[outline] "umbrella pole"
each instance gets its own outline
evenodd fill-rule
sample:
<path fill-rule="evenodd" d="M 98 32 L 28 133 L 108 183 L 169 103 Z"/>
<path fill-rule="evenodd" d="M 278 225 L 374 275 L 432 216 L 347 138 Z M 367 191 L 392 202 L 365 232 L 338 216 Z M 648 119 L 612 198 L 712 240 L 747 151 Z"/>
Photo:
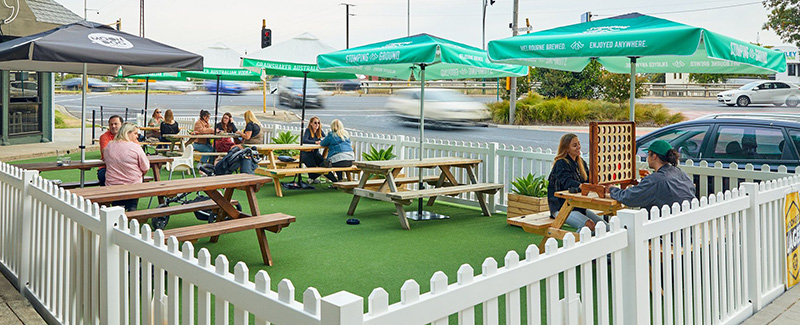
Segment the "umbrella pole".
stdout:
<path fill-rule="evenodd" d="M 149 77 L 146 77 L 145 82 L 145 93 L 144 112 L 144 126 L 147 126 L 147 114 L 148 106 L 149 86 Z"/>
<path fill-rule="evenodd" d="M 630 57 L 630 64 L 631 68 L 630 77 L 630 95 L 629 106 L 630 104 L 629 120 L 634 123 L 635 119 L 635 107 L 636 85 L 635 87 L 636 81 L 636 57 Z"/>
<path fill-rule="evenodd" d="M 303 92 L 301 117 L 300 140 L 300 146 L 303 146 L 302 138 L 304 134 L 304 123 L 305 117 L 306 99 L 307 81 L 307 77 L 308 71 L 303 71 L 304 74 L 303 79 Z M 302 177 L 300 173 L 295 176 L 295 184 L 294 189 L 303 189 Z M 298 159 L 298 168 L 302 168 L 302 159 Z M 301 149 L 300 154 L 302 158 L 302 151 Z"/>
<path fill-rule="evenodd" d="M 215 105 L 215 113 L 214 128 L 216 127 L 218 114 L 219 100 L 220 79 L 220 75 L 217 75 L 216 86 Z"/>
<path fill-rule="evenodd" d="M 422 161 L 423 159 L 424 147 L 424 102 L 425 78 L 425 64 L 420 64 L 420 79 L 421 83 L 420 92 L 420 125 L 419 129 L 420 131 L 419 146 L 420 144 L 419 160 Z M 418 167 L 418 173 L 419 179 L 418 186 L 418 190 L 423 190 L 423 182 L 422 167 Z M 420 197 L 418 200 L 418 207 L 417 216 L 421 217 L 423 213 L 423 199 Z"/>
<path fill-rule="evenodd" d="M 85 163 L 85 135 L 86 105 L 87 107 L 86 98 L 86 94 L 88 86 L 87 77 L 87 64 L 85 63 L 83 64 L 82 87 L 82 94 L 81 98 L 82 102 L 81 107 L 81 121 L 80 150 L 81 163 Z M 85 182 L 85 170 L 81 168 L 80 173 L 80 187 L 82 188 Z"/>

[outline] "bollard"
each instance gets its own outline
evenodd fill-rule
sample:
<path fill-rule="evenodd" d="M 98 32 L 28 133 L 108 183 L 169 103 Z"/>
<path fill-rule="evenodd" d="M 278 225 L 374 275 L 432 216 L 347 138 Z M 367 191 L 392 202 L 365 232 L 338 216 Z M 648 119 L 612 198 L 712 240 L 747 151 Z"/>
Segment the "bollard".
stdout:
<path fill-rule="evenodd" d="M 95 129 L 96 126 L 95 113 L 96 112 L 93 108 L 92 113 L 92 144 L 95 144 L 96 134 L 95 135 L 96 130 Z"/>

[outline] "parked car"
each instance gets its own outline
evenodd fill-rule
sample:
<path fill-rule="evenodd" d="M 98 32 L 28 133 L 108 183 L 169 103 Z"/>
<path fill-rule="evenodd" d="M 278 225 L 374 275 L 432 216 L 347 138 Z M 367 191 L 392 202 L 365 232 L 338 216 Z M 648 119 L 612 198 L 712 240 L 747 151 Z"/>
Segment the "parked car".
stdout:
<path fill-rule="evenodd" d="M 796 107 L 800 102 L 800 88 L 796 85 L 788 82 L 765 80 L 750 82 L 737 89 L 720 92 L 717 96 L 718 102 L 730 106 L 739 105 L 737 106 L 745 107 L 751 104 L 771 104 L 778 106 L 785 104 L 790 107 Z"/>
<path fill-rule="evenodd" d="M 278 80 L 278 86 L 277 88 L 279 104 L 285 104 L 291 107 L 298 108 L 302 107 L 303 89 L 303 78 L 287 78 L 289 77 Z M 307 79 L 306 86 L 306 107 L 314 107 L 324 108 L 324 99 L 323 101 L 324 92 L 317 82 L 313 79 Z"/>
<path fill-rule="evenodd" d="M 92 91 L 109 91 L 116 87 L 123 87 L 121 85 L 114 83 L 103 81 L 99 79 L 93 78 L 87 78 L 88 88 Z M 71 78 L 61 82 L 61 87 L 65 90 L 80 90 L 82 87 L 82 78 Z"/>
<path fill-rule="evenodd" d="M 154 90 L 158 90 L 179 91 L 183 92 L 192 91 L 196 90 L 196 86 L 191 82 L 174 80 L 168 80 L 164 81 L 160 81 L 154 82 L 149 84 L 149 89 Z"/>
<path fill-rule="evenodd" d="M 38 96 L 38 83 L 35 81 L 11 81 L 9 91 L 11 97 L 34 97 Z"/>
<path fill-rule="evenodd" d="M 250 89 L 250 86 L 240 83 L 231 81 L 219 80 L 220 87 L 219 88 L 219 93 L 226 94 L 239 94 Z M 217 80 L 207 80 L 204 82 L 204 86 L 207 91 L 212 93 L 216 93 L 217 89 Z"/>
<path fill-rule="evenodd" d="M 425 89 L 425 95 L 424 112 L 425 120 L 437 123 L 456 125 L 471 125 L 490 119 L 490 113 L 487 106 L 457 91 L 448 89 Z M 418 121 L 420 106 L 420 88 L 396 90 L 393 96 L 388 98 L 385 107 L 394 112 L 398 118 L 409 121 Z"/>
<path fill-rule="evenodd" d="M 758 168 L 763 164 L 767 164 L 775 171 L 782 164 L 792 171 L 800 164 L 798 149 L 800 149 L 800 117 L 790 114 L 713 114 L 691 121 L 671 125 L 652 132 L 637 139 L 637 155 L 642 158 L 647 157 L 643 149 L 656 140 L 666 140 L 681 153 L 681 160 L 692 159 L 695 163 L 704 160 L 711 164 L 720 161 L 726 168 L 732 161 L 743 167 L 749 163 Z"/>

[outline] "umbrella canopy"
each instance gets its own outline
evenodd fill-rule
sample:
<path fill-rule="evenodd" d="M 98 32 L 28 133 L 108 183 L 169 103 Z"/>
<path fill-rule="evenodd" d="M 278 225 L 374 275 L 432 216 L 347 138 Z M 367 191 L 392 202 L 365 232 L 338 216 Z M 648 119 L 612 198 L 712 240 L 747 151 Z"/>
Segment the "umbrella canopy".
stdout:
<path fill-rule="evenodd" d="M 87 85 L 86 78 L 87 74 L 116 76 L 119 72 L 122 76 L 137 74 L 201 69 L 204 59 L 199 55 L 157 42 L 112 29 L 106 25 L 85 21 L 81 21 L 36 34 L 11 40 L 0 44 L 0 70 L 14 70 L 52 72 L 83 73 L 84 77 L 83 83 L 81 120 L 85 122 L 86 104 L 85 94 Z M 85 123 L 81 123 L 81 161 L 85 161 Z M 81 169 L 81 185 L 84 180 L 84 171 Z"/>
<path fill-rule="evenodd" d="M 381 42 L 317 56 L 317 62 L 322 71 L 326 70 L 356 73 L 391 78 L 406 79 L 412 76 L 421 81 L 420 106 L 420 150 L 419 159 L 423 160 L 424 146 L 424 89 L 426 80 L 478 78 L 493 78 L 511 76 L 525 76 L 528 72 L 527 67 L 490 62 L 485 52 L 478 48 L 426 34 L 417 35 Z M 410 218 L 423 218 L 422 203 L 420 198 L 416 215 L 410 214 Z M 419 186 L 422 187 L 422 174 L 420 170 L 419 175 Z"/>
<path fill-rule="evenodd" d="M 268 75 L 274 75 L 294 77 L 304 77 L 307 71 L 307 78 L 322 79 L 353 79 L 357 77 L 352 73 L 344 73 L 325 71 L 320 71 L 316 63 L 317 55 L 332 52 L 337 50 L 322 42 L 316 37 L 309 33 L 304 33 L 291 39 L 254 52 L 242 58 L 241 67 L 259 73 L 263 72 Z"/>
<path fill-rule="evenodd" d="M 779 52 L 738 40 L 700 28 L 638 13 L 632 13 L 605 19 L 560 27 L 548 30 L 492 41 L 488 45 L 489 58 L 494 62 L 517 64 L 577 72 L 582 70 L 592 59 L 596 59 L 609 71 L 615 73 L 654 73 L 677 72 L 769 74 L 786 71 L 785 57 Z M 633 105 L 634 97 L 631 93 L 631 120 L 633 120 Z"/>

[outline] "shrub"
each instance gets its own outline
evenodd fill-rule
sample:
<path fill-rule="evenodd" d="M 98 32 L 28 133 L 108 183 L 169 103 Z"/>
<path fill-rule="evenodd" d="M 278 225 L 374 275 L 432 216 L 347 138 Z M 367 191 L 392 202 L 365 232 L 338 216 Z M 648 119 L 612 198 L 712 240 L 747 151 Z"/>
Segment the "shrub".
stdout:
<path fill-rule="evenodd" d="M 547 179 L 543 175 L 537 177 L 533 174 L 529 174 L 526 176 L 517 178 L 513 181 L 511 183 L 513 187 L 512 191 L 517 194 L 522 195 L 536 197 L 547 197 L 548 192 L 547 189 L 549 183 Z"/>
<path fill-rule="evenodd" d="M 292 144 L 296 143 L 299 137 L 298 135 L 294 135 L 289 131 L 278 133 L 277 137 L 271 137 L 271 141 L 276 144 Z M 294 156 L 300 153 L 298 150 L 276 150 L 274 154 L 281 155 Z"/>
<path fill-rule="evenodd" d="M 376 161 L 391 160 L 397 156 L 393 153 L 393 145 L 386 149 L 382 149 L 378 150 L 373 146 L 371 144 L 369 152 L 362 153 L 362 158 L 367 161 Z"/>

